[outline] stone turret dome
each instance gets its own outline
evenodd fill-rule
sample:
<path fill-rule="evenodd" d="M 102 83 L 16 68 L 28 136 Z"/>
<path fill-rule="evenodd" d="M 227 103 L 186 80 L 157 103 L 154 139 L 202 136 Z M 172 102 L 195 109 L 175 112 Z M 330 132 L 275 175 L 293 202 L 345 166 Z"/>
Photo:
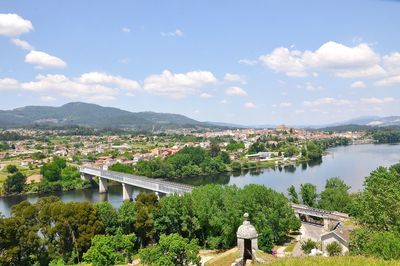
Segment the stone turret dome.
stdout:
<path fill-rule="evenodd" d="M 253 239 L 258 237 L 257 231 L 256 230 L 254 226 L 250 224 L 250 223 L 248 220 L 248 213 L 245 213 L 243 217 L 244 217 L 244 221 L 242 225 L 240 226 L 239 227 L 237 231 L 237 238 L 246 239 Z"/>

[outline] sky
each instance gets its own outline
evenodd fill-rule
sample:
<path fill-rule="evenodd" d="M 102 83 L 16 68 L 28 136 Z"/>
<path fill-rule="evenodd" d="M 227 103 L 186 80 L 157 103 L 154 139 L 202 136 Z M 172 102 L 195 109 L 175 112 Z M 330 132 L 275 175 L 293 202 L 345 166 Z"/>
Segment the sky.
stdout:
<path fill-rule="evenodd" d="M 148 0 L 144 1 L 40 0 L 36 1 L 2 0 L 0 6 L 0 110 L 6 110 L 29 105 L 42 105 L 59 106 L 69 102 L 82 101 L 134 111 L 150 111 L 182 114 L 201 121 L 215 121 L 250 125 L 265 124 L 311 125 L 332 123 L 362 116 L 379 116 L 400 115 L 400 1 L 369 0 L 323 1 L 273 1 L 249 0 L 158 1 Z"/>

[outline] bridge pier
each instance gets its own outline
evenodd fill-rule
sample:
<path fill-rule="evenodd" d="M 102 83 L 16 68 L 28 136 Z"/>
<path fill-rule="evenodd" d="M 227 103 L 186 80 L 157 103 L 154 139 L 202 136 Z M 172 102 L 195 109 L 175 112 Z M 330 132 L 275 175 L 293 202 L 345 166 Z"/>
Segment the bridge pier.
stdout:
<path fill-rule="evenodd" d="M 106 178 L 99 177 L 99 193 L 106 193 L 108 190 L 108 182 Z"/>
<path fill-rule="evenodd" d="M 80 176 L 82 180 L 91 180 L 92 178 L 92 176 L 88 174 L 82 173 L 81 172 Z"/>
<path fill-rule="evenodd" d="M 123 201 L 131 201 L 132 199 L 133 186 L 123 183 L 122 184 Z"/>

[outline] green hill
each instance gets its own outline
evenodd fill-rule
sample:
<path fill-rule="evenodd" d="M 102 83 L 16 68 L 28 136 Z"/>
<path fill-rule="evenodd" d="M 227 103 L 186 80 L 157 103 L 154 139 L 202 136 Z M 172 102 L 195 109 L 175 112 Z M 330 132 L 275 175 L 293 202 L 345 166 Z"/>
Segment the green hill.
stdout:
<path fill-rule="evenodd" d="M 105 107 L 98 105 L 79 102 L 72 102 L 59 107 L 39 106 L 28 106 L 12 110 L 0 111 L 0 128 L 20 127 L 24 127 L 36 125 L 40 125 L 63 126 L 72 125 L 90 127 L 99 129 L 106 128 L 115 128 L 137 130 L 157 130 L 179 128 L 195 128 L 216 127 L 212 125 L 194 120 L 182 115 L 165 113 L 145 112 L 132 112 L 110 107 Z"/>

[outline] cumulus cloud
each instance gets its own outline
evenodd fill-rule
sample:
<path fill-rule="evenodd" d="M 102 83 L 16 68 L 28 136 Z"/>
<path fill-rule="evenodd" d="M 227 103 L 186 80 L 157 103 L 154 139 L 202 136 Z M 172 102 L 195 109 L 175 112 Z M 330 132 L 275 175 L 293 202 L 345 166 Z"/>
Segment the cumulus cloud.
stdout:
<path fill-rule="evenodd" d="M 376 82 L 375 83 L 376 86 L 393 86 L 400 85 L 400 53 L 396 52 L 389 55 L 385 55 L 383 58 L 383 63 L 388 73 L 388 77 L 386 77 Z"/>
<path fill-rule="evenodd" d="M 34 47 L 27 42 L 23 40 L 16 38 L 17 39 L 12 39 L 12 41 L 14 44 L 22 49 L 30 51 L 34 49 Z"/>
<path fill-rule="evenodd" d="M 328 97 L 324 97 L 326 98 L 321 98 L 311 101 L 304 101 L 303 104 L 308 107 L 314 107 L 324 105 L 339 105 L 337 106 L 343 105 L 347 105 L 351 103 L 349 100 L 345 99 L 340 99 Z"/>
<path fill-rule="evenodd" d="M 104 73 L 98 72 L 88 72 L 90 73 L 85 73 L 80 76 L 79 81 L 84 84 L 102 84 L 115 85 L 121 88 L 129 90 L 136 90 L 141 88 L 140 84 L 137 81 L 124 78 L 120 76 L 115 76 Z"/>
<path fill-rule="evenodd" d="M 127 27 L 123 27 L 121 30 L 126 33 L 130 33 L 131 31 L 131 29 Z"/>
<path fill-rule="evenodd" d="M 239 82 L 243 84 L 247 83 L 246 82 L 244 78 L 244 77 L 241 76 L 237 74 L 226 73 L 224 77 L 224 80 L 228 82 Z"/>
<path fill-rule="evenodd" d="M 246 102 L 244 105 L 244 107 L 248 109 L 252 109 L 256 108 L 256 105 L 254 103 L 250 102 Z"/>
<path fill-rule="evenodd" d="M 185 34 L 179 29 L 174 30 L 176 31 L 168 32 L 160 32 L 160 35 L 164 37 L 181 37 Z"/>
<path fill-rule="evenodd" d="M 33 30 L 33 26 L 31 22 L 28 20 L 23 19 L 23 18 L 16 14 L 0 14 L 0 35 L 11 37 L 15 37 L 27 32 Z"/>
<path fill-rule="evenodd" d="M 356 81 L 351 84 L 351 88 L 362 89 L 362 88 L 366 88 L 366 84 L 362 81 Z"/>
<path fill-rule="evenodd" d="M 392 103 L 396 101 L 393 97 L 388 97 L 380 98 L 372 97 L 370 98 L 362 98 L 361 97 L 360 102 L 367 104 L 381 104 Z"/>
<path fill-rule="evenodd" d="M 19 88 L 19 84 L 17 80 L 9 78 L 3 78 L 5 79 L 0 79 L 0 90 L 8 90 L 17 89 Z"/>
<path fill-rule="evenodd" d="M 375 83 L 376 86 L 391 86 L 400 85 L 400 75 L 396 75 L 398 76 L 393 76 L 380 80 L 376 82 Z"/>
<path fill-rule="evenodd" d="M 247 92 L 241 88 L 236 86 L 232 86 L 234 87 L 230 87 L 225 90 L 225 92 L 227 95 L 236 96 L 246 96 L 247 94 Z"/>
<path fill-rule="evenodd" d="M 87 101 L 94 102 L 114 100 L 121 91 L 126 91 L 125 95 L 133 95 L 133 91 L 140 89 L 140 84 L 136 81 L 127 79 L 120 76 L 115 76 L 104 73 L 95 72 L 83 73 L 80 77 L 74 78 L 70 78 L 61 74 L 54 74 L 40 75 L 36 76 L 35 80 L 27 82 L 19 82 L 13 79 L 0 79 L 0 89 L 17 89 L 40 93 L 41 94 L 46 93 L 46 98 L 40 98 L 44 101 L 48 100 L 55 95 L 59 95 L 71 99 L 85 100 Z"/>
<path fill-rule="evenodd" d="M 157 74 L 148 76 L 144 81 L 144 89 L 149 92 L 161 95 L 166 95 L 175 98 L 182 98 L 186 96 L 194 93 L 202 87 L 216 83 L 218 81 L 215 77 L 211 72 L 207 71 L 193 71 L 185 73 L 180 73 L 174 74 L 168 70 L 164 70 L 161 74 Z"/>
<path fill-rule="evenodd" d="M 308 91 L 321 91 L 325 89 L 323 87 L 318 85 L 314 85 L 314 84 L 310 82 L 306 82 L 306 83 L 303 84 L 305 85 L 299 85 L 296 87 L 307 90 Z"/>
<path fill-rule="evenodd" d="M 200 94 L 200 98 L 209 99 L 207 98 L 211 98 L 214 96 L 208 93 L 204 93 L 206 92 Z"/>
<path fill-rule="evenodd" d="M 255 65 L 257 64 L 257 60 L 244 59 L 240 59 L 238 62 L 239 64 L 250 65 Z"/>
<path fill-rule="evenodd" d="M 64 61 L 57 57 L 53 56 L 41 51 L 32 51 L 27 54 L 25 58 L 25 62 L 31 64 L 35 65 L 36 68 L 63 68 L 67 66 L 67 65 Z"/>
<path fill-rule="evenodd" d="M 368 44 L 362 43 L 352 47 L 346 46 L 342 44 L 331 41 L 329 41 L 314 51 L 303 51 L 281 47 L 274 49 L 272 53 L 260 56 L 259 59 L 265 66 L 277 72 L 284 73 L 288 76 L 297 77 L 304 77 L 312 74 L 312 70 L 321 70 L 330 72 L 339 77 L 345 78 L 368 77 L 375 77 L 385 75 L 385 70 L 379 64 L 380 60 L 380 56 L 371 49 Z"/>

